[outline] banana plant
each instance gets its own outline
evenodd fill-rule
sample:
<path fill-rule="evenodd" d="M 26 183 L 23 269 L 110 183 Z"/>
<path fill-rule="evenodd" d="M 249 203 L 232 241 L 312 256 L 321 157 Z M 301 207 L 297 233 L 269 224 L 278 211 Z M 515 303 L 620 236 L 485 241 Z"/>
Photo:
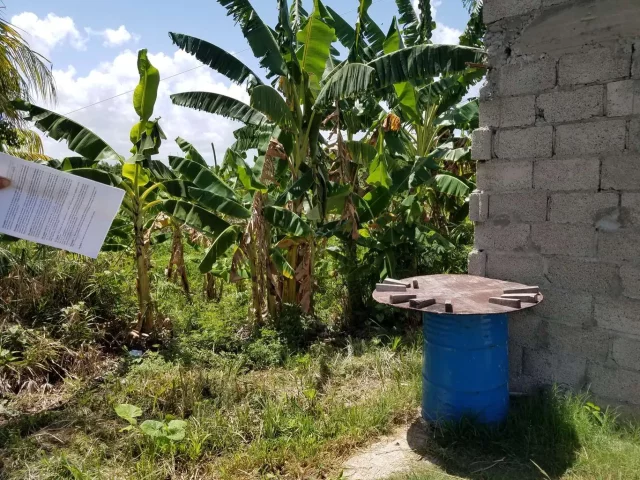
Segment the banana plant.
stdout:
<path fill-rule="evenodd" d="M 119 154 L 100 137 L 87 128 L 68 118 L 46 109 L 23 102 L 17 106 L 27 113 L 27 120 L 33 121 L 36 127 L 57 140 L 66 141 L 68 148 L 82 156 L 81 160 L 66 160 L 60 166 L 67 165 L 70 173 L 114 186 L 125 190 L 121 213 L 112 228 L 113 235 L 124 239 L 117 246 L 124 246 L 129 238 L 133 243 L 134 259 L 137 271 L 137 289 L 139 308 L 138 322 L 132 332 L 134 337 L 156 335 L 161 327 L 155 301 L 152 296 L 151 279 L 149 274 L 150 262 L 151 228 L 160 213 L 170 216 L 172 220 L 197 230 L 215 239 L 231 225 L 212 211 L 206 209 L 191 201 L 187 191 L 175 184 L 176 174 L 162 162 L 152 159 L 152 155 L 157 154 L 164 135 L 157 120 L 152 119 L 159 81 L 159 73 L 148 59 L 146 49 L 138 53 L 139 82 L 133 94 L 133 105 L 139 120 L 131 129 L 132 155 L 127 159 Z M 120 175 L 113 173 L 111 168 L 96 168 L 96 162 L 115 161 L 120 165 Z M 127 225 L 132 226 L 134 233 L 126 232 Z"/>

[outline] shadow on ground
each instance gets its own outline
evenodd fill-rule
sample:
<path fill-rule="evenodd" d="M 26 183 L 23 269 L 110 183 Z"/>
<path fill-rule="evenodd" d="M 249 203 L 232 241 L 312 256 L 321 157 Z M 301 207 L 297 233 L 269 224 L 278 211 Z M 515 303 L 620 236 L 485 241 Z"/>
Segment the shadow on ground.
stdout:
<path fill-rule="evenodd" d="M 408 429 L 407 442 L 413 451 L 436 465 L 448 474 L 471 479 L 521 480 L 546 478 L 555 480 L 560 478 L 575 463 L 580 445 L 577 433 L 571 421 L 571 416 L 565 405 L 550 393 L 541 393 L 538 397 L 514 399 L 507 423 L 501 427 L 489 428 L 466 421 L 456 424 L 427 425 L 422 419 L 416 420 Z"/>

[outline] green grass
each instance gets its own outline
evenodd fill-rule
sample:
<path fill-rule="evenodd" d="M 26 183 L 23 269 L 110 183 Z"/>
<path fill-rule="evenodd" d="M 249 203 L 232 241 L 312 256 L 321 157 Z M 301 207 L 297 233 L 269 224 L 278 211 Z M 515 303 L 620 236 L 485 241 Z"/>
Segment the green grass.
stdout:
<path fill-rule="evenodd" d="M 313 354 L 289 357 L 284 367 L 261 371 L 247 371 L 236 358 L 220 358 L 217 368 L 189 367 L 166 361 L 159 354 L 148 354 L 138 363 L 131 364 L 126 375 L 114 374 L 98 389 L 80 396 L 75 403 L 64 410 L 13 423 L 0 429 L 1 459 L 7 479 L 36 478 L 40 479 L 67 478 L 118 479 L 211 478 L 232 479 L 255 478 L 318 478 L 327 473 L 338 475 L 341 461 L 356 447 L 385 432 L 414 415 L 418 404 L 420 369 L 420 351 L 414 343 L 393 351 L 386 347 L 357 343 L 344 350 L 318 346 Z M 122 403 L 135 404 L 143 410 L 143 419 L 186 419 L 188 423 L 186 438 L 168 448 L 161 448 L 138 431 L 121 431 L 127 424 L 115 415 L 112 407 Z"/>
<path fill-rule="evenodd" d="M 558 479 L 575 480 L 618 479 L 623 480 L 640 478 L 640 429 L 634 424 L 619 419 L 613 410 L 601 411 L 588 401 L 588 396 L 567 394 L 554 390 L 538 397 L 520 399 L 514 402 L 507 424 L 498 429 L 488 429 L 469 424 L 443 426 L 432 431 L 432 440 L 423 453 L 427 460 L 432 459 L 436 465 L 407 475 L 397 475 L 390 480 L 488 479 Z"/>

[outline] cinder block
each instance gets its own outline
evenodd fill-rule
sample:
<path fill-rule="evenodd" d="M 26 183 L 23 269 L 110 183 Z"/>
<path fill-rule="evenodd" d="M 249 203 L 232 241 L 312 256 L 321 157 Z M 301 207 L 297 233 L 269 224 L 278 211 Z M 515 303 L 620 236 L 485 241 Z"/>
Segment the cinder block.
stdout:
<path fill-rule="evenodd" d="M 479 126 L 486 128 L 496 128 L 500 126 L 501 116 L 501 99 L 496 99 L 494 100 L 480 101 L 479 108 Z"/>
<path fill-rule="evenodd" d="M 540 7 L 542 3 L 542 0 L 487 0 L 484 6 L 483 19 L 486 24 L 493 23 L 502 19 L 514 16 L 522 15 Z"/>
<path fill-rule="evenodd" d="M 485 252 L 474 250 L 468 255 L 468 274 L 477 276 L 486 277 L 486 269 L 487 255 Z"/>
<path fill-rule="evenodd" d="M 489 203 L 489 196 L 488 194 L 476 191 L 470 195 L 469 206 L 469 217 L 471 221 L 476 222 L 482 222 L 486 221 L 488 217 Z"/>
<path fill-rule="evenodd" d="M 532 349 L 537 349 L 543 347 L 542 336 L 543 320 L 534 314 L 529 310 L 524 310 L 509 315 L 509 337 L 517 344 Z"/>
<path fill-rule="evenodd" d="M 630 151 L 635 153 L 640 152 L 640 117 L 635 117 L 630 120 L 629 125 L 629 143 L 628 147 Z"/>
<path fill-rule="evenodd" d="M 490 160 L 492 157 L 492 149 L 493 131 L 488 128 L 481 128 L 475 130 L 472 135 L 472 158 L 475 160 Z"/>
<path fill-rule="evenodd" d="M 640 42 L 636 42 L 634 46 L 634 50 L 632 68 L 632 77 L 635 78 L 640 78 Z"/>
<path fill-rule="evenodd" d="M 599 395 L 621 401 L 629 401 L 636 404 L 640 404 L 640 373 L 628 370 L 608 368 L 600 364 L 590 363 L 587 374 L 587 380 L 590 384 L 590 389 L 595 395 Z"/>
<path fill-rule="evenodd" d="M 503 218 L 507 218 L 511 221 L 518 222 L 538 222 L 546 220 L 547 200 L 547 195 L 546 191 L 537 191 L 531 190 L 524 193 L 500 194 L 491 194 L 489 204 L 489 218 L 494 219 Z"/>
<path fill-rule="evenodd" d="M 631 370 L 640 371 L 640 340 L 621 337 L 613 339 L 612 356 L 612 360 L 621 367 L 630 369 Z"/>
<path fill-rule="evenodd" d="M 600 176 L 600 161 L 596 158 L 588 158 L 584 159 L 548 160 L 535 162 L 533 180 L 534 188 L 554 191 L 573 190 L 582 190 L 595 192 L 598 189 Z"/>
<path fill-rule="evenodd" d="M 550 195 L 549 206 L 549 220 L 555 223 L 588 224 L 593 225 L 601 216 L 609 214 L 618 207 L 619 193 L 600 192 L 598 193 L 555 193 Z"/>
<path fill-rule="evenodd" d="M 561 290 L 558 286 L 554 285 L 549 288 L 543 290 L 544 299 L 535 309 L 537 315 L 565 324 L 582 327 L 593 323 L 593 307 L 594 299 L 592 294 L 582 292 L 570 291 L 571 285 L 565 285 L 566 290 Z"/>
<path fill-rule="evenodd" d="M 621 196 L 621 214 L 624 225 L 636 227 L 640 226 L 640 193 L 632 193 L 624 192 Z"/>
<path fill-rule="evenodd" d="M 611 333 L 597 328 L 586 329 L 581 327 L 572 326 L 551 322 L 544 322 L 542 325 L 542 336 L 545 346 L 550 352 L 566 354 L 603 362 L 607 359 L 610 349 L 613 336 Z"/>
<path fill-rule="evenodd" d="M 543 261 L 542 257 L 538 255 L 528 254 L 513 254 L 493 252 L 488 252 L 487 257 L 487 277 L 492 278 L 514 281 L 522 283 L 541 286 L 545 284 Z"/>
<path fill-rule="evenodd" d="M 581 53 L 569 53 L 560 58 L 558 70 L 558 81 L 559 85 L 565 85 L 586 84 L 624 78 L 628 76 L 631 65 L 631 50 L 630 46 L 615 46 L 617 47 L 595 49 L 591 48 Z"/>
<path fill-rule="evenodd" d="M 584 383 L 586 370 L 586 359 L 560 353 L 551 353 L 546 351 L 540 350 L 535 351 L 525 348 L 523 362 L 523 374 L 530 376 L 542 383 L 549 384 L 556 383 L 565 384 L 579 389 Z"/>
<path fill-rule="evenodd" d="M 553 127 L 549 126 L 534 127 L 510 130 L 501 130 L 497 133 L 496 140 L 496 154 L 497 158 L 506 159 L 536 158 L 548 158 L 552 156 L 553 140 Z"/>
<path fill-rule="evenodd" d="M 640 113 L 640 82 L 636 80 L 623 80 L 625 81 L 614 82 L 607 84 L 607 116 L 611 117 L 622 116 L 627 116 Z"/>
<path fill-rule="evenodd" d="M 620 332 L 629 335 L 640 335 L 640 301 L 621 297 L 617 298 L 609 297 L 596 297 L 594 312 L 594 317 L 599 328 Z"/>
<path fill-rule="evenodd" d="M 525 63 L 518 63 L 507 65 L 501 68 L 499 74 L 499 91 L 501 96 L 511 96 L 527 94 L 534 94 L 548 90 L 552 88 L 556 85 L 556 61 L 553 59 L 544 59 Z"/>
<path fill-rule="evenodd" d="M 609 120 L 576 124 L 562 125 L 556 127 L 556 155 L 570 155 L 612 153 L 622 152 L 625 148 L 626 126 L 626 121 L 621 119 Z"/>
<path fill-rule="evenodd" d="M 521 127 L 534 125 L 536 117 L 535 95 L 512 97 L 504 97 L 501 102 L 500 127 Z"/>
<path fill-rule="evenodd" d="M 559 255 L 564 255 L 586 257 L 595 255 L 596 251 L 596 230 L 594 226 L 582 225 L 556 224 L 549 222 L 537 223 L 532 225 L 531 238 L 534 245 L 539 248 L 542 254 Z"/>
<path fill-rule="evenodd" d="M 602 173 L 601 188 L 605 190 L 609 189 L 620 190 L 638 190 L 640 183 L 640 155 L 621 155 L 623 156 L 604 157 L 602 164 Z"/>
<path fill-rule="evenodd" d="M 627 297 L 640 300 L 640 267 L 631 265 L 622 265 L 620 268 L 620 273 L 623 291 L 623 295 Z"/>
<path fill-rule="evenodd" d="M 604 260 L 615 261 L 632 261 L 637 262 L 640 258 L 640 231 L 635 232 L 622 230 L 617 232 L 598 232 L 598 257 Z"/>
<path fill-rule="evenodd" d="M 602 295 L 609 294 L 618 294 L 621 290 L 621 283 L 618 271 L 618 267 L 615 265 L 604 263 L 591 259 L 580 259 L 573 257 L 552 257 L 548 259 L 548 272 L 546 276 L 553 285 L 562 288 Z"/>
<path fill-rule="evenodd" d="M 575 90 L 555 91 L 538 96 L 536 105 L 538 112 L 538 117 L 542 117 L 547 122 L 556 123 L 587 119 L 604 115 L 604 87 L 601 85 L 595 85 Z"/>
<path fill-rule="evenodd" d="M 529 224 L 518 223 L 510 224 L 505 226 L 493 225 L 484 223 L 476 225 L 475 232 L 475 247 L 480 250 L 501 251 L 512 251 L 525 249 L 527 245 L 531 228 Z"/>
<path fill-rule="evenodd" d="M 523 190 L 532 188 L 532 161 L 512 161 L 502 162 L 492 161 L 490 162 L 480 162 L 477 166 L 477 187 L 484 191 L 497 191 L 501 192 Z"/>

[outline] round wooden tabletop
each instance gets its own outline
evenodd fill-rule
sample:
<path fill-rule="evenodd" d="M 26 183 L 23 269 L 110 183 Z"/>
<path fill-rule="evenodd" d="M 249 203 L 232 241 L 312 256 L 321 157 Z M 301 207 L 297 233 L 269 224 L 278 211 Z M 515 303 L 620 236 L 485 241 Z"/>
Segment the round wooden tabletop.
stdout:
<path fill-rule="evenodd" d="M 375 290 L 372 297 L 380 303 L 403 309 L 441 314 L 462 315 L 501 314 L 514 312 L 532 307 L 543 300 L 543 296 L 539 291 L 534 302 L 522 301 L 519 308 L 497 304 L 488 302 L 490 298 L 499 298 L 504 295 L 506 291 L 524 289 L 530 286 L 517 283 L 468 275 L 453 275 L 441 274 L 406 278 L 399 281 L 407 284 L 406 292 L 398 291 L 391 292 Z M 392 304 L 392 295 L 415 295 L 417 300 L 435 299 L 435 304 L 421 308 L 411 307 L 409 298 L 404 302 Z M 446 312 L 445 302 L 450 302 L 452 311 Z M 414 280 L 417 280 L 417 288 L 414 288 Z"/>

